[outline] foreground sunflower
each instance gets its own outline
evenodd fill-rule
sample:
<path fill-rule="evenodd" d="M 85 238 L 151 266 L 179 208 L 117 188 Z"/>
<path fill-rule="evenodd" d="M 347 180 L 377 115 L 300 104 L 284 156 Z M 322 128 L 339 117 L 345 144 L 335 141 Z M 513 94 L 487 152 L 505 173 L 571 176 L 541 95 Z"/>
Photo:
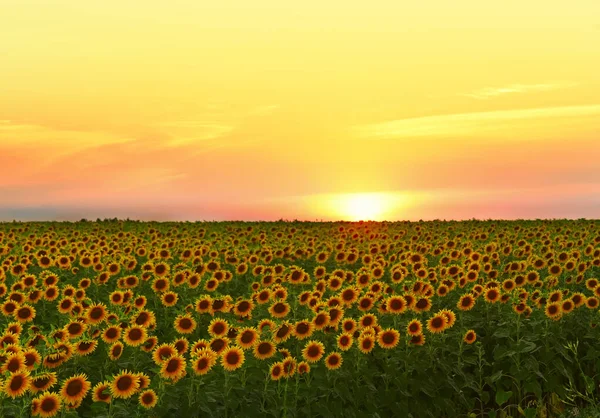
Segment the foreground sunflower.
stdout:
<path fill-rule="evenodd" d="M 432 333 L 439 333 L 443 332 L 446 328 L 447 324 L 447 320 L 445 316 L 441 314 L 438 313 L 432 317 L 427 321 L 427 330 Z"/>
<path fill-rule="evenodd" d="M 394 329 L 389 328 L 381 331 L 377 334 L 377 341 L 380 347 L 387 349 L 391 349 L 397 346 L 399 342 L 400 338 L 400 333 Z"/>
<path fill-rule="evenodd" d="M 463 339 L 465 343 L 469 344 L 473 344 L 476 340 L 476 334 L 474 330 L 468 330 L 465 334 Z"/>
<path fill-rule="evenodd" d="M 83 400 L 87 394 L 91 387 L 91 385 L 87 378 L 86 374 L 79 374 L 65 380 L 61 388 L 60 393 L 63 400 L 68 404 L 75 404 Z"/>
<path fill-rule="evenodd" d="M 131 397 L 138 391 L 139 387 L 139 381 L 134 374 L 126 370 L 122 370 L 118 375 L 114 376 L 110 388 L 111 395 L 116 398 L 122 398 L 126 399 Z"/>
<path fill-rule="evenodd" d="M 146 409 L 150 409 L 154 407 L 157 403 L 158 399 L 157 395 L 155 391 L 151 389 L 147 389 L 141 393 L 140 394 L 138 399 L 139 405 Z"/>
<path fill-rule="evenodd" d="M 33 377 L 32 380 L 31 385 L 29 389 L 32 393 L 42 392 L 46 391 L 50 388 L 57 383 L 57 378 L 55 372 L 49 372 Z"/>
<path fill-rule="evenodd" d="M 244 362 L 245 358 L 244 353 L 240 348 L 233 346 L 224 350 L 221 356 L 221 364 L 225 370 L 229 371 L 233 371 L 240 368 Z"/>
<path fill-rule="evenodd" d="M 208 349 L 202 349 L 197 351 L 196 358 L 192 362 L 192 369 L 196 375 L 204 375 L 209 372 L 216 362 L 217 357 L 215 353 Z"/>
<path fill-rule="evenodd" d="M 260 341 L 254 346 L 253 353 L 256 358 L 262 360 L 272 357 L 276 352 L 276 346 L 273 342 L 267 340 L 263 341 Z"/>
<path fill-rule="evenodd" d="M 33 415 L 39 416 L 43 418 L 48 418 L 53 417 L 57 415 L 62 405 L 61 399 L 56 393 L 50 392 L 44 392 L 43 394 L 34 399 L 35 411 Z"/>
<path fill-rule="evenodd" d="M 185 376 L 186 370 L 186 361 L 184 357 L 178 354 L 176 354 L 165 360 L 161 367 L 160 372 L 161 377 L 175 381 L 176 381 Z"/>
<path fill-rule="evenodd" d="M 307 343 L 302 351 L 302 356 L 307 362 L 314 363 L 320 360 L 325 352 L 325 348 L 323 342 L 312 340 Z"/>
<path fill-rule="evenodd" d="M 335 370 L 341 367 L 341 366 L 343 362 L 343 358 L 341 354 L 336 352 L 331 352 L 325 359 L 325 363 L 326 367 L 330 370 Z"/>
<path fill-rule="evenodd" d="M 4 383 L 4 393 L 8 396 L 14 399 L 15 398 L 23 396 L 27 391 L 31 384 L 31 379 L 27 371 L 18 371 L 18 372 L 10 374 L 6 379 Z"/>
<path fill-rule="evenodd" d="M 92 390 L 92 402 L 99 402 L 110 403 L 112 398 L 110 392 L 111 384 L 107 381 L 103 381 L 105 382 L 100 382 L 95 385 Z"/>

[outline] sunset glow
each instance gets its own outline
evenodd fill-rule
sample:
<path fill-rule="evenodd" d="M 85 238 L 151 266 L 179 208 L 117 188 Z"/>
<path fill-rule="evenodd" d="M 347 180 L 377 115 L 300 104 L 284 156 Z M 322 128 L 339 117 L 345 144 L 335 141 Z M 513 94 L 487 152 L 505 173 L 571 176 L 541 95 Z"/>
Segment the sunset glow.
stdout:
<path fill-rule="evenodd" d="M 276 0 L 203 2 L 189 0 L 140 2 L 54 0 L 50 2 L 0 0 L 0 214 L 0 220 L 89 219 L 109 217 L 168 220 L 385 219 L 427 219 L 597 217 L 600 212 L 600 142 L 598 127 L 600 123 L 600 25 L 597 0 L 570 2 L 527 1 L 482 2 L 473 0 L 411 2 L 377 0 L 369 2 L 307 1 L 284 5 Z"/>

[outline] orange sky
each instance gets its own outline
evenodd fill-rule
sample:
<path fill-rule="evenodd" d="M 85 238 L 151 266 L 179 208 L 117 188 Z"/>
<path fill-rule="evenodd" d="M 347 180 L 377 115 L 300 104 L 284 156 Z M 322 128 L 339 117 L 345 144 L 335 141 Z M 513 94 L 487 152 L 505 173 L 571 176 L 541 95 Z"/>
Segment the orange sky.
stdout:
<path fill-rule="evenodd" d="M 73 0 L 29 1 L 0 0 L 0 220 L 105 218 L 110 217 L 169 220 L 280 219 L 419 219 L 600 217 L 600 4 L 595 0 L 570 2 L 545 0 L 485 2 L 475 0 L 404 2 L 381 0 L 362 2 L 307 0 L 300 2 L 228 0 L 213 2 L 182 0 L 81 2 Z"/>

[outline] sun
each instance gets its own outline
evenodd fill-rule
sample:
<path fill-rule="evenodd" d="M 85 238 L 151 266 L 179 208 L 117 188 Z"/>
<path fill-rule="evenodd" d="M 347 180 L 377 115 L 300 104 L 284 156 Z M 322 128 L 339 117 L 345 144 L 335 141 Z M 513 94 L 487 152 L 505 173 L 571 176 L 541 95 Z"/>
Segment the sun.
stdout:
<path fill-rule="evenodd" d="M 375 221 L 382 220 L 383 213 L 386 208 L 385 200 L 382 195 L 374 193 L 358 193 L 356 194 L 349 194 L 343 197 L 343 201 L 341 209 L 343 209 L 343 214 L 349 221 L 366 221 L 370 220 Z"/>

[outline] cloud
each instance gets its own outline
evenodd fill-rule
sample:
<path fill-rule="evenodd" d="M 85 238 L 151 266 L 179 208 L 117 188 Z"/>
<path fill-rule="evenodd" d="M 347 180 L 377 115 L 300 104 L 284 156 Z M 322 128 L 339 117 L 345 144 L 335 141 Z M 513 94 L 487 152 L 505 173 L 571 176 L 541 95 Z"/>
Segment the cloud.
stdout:
<path fill-rule="evenodd" d="M 487 87 L 468 93 L 464 93 L 459 95 L 478 99 L 482 99 L 486 100 L 491 98 L 508 94 L 538 92 L 542 92 L 556 90 L 571 87 L 578 85 L 577 83 L 555 83 L 551 84 L 514 84 L 502 87 Z"/>
<path fill-rule="evenodd" d="M 519 139 L 514 129 L 517 123 L 528 123 L 542 119 L 547 120 L 547 127 L 560 122 L 561 118 L 574 118 L 596 116 L 600 116 L 600 104 L 588 105 L 555 107 L 479 112 L 428 116 L 395 120 L 386 122 L 355 126 L 351 128 L 352 133 L 359 138 L 377 139 L 405 138 L 435 136 L 449 136 L 466 135 L 474 133 L 494 133 L 498 131 L 508 132 L 515 139 Z"/>

